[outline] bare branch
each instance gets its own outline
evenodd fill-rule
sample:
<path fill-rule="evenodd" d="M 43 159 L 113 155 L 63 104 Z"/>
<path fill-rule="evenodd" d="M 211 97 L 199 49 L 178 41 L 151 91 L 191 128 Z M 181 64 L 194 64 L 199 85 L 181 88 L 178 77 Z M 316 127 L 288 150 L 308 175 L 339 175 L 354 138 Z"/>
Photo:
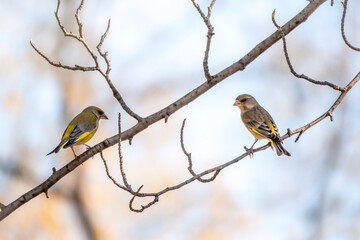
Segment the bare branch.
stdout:
<path fill-rule="evenodd" d="M 251 50 L 243 57 L 239 60 L 226 68 L 215 75 L 210 83 L 207 82 L 202 84 L 168 106 L 157 112 L 141 120 L 134 126 L 121 134 L 122 141 L 128 140 L 132 138 L 137 134 L 156 122 L 170 115 L 185 106 L 222 81 L 236 72 L 244 70 L 246 66 L 268 49 L 282 37 L 278 30 L 261 42 Z M 0 221 L 6 217 L 24 204 L 51 188 L 54 184 L 94 155 L 115 144 L 117 144 L 120 138 L 119 134 L 117 134 L 97 144 L 80 155 L 63 167 L 55 172 L 41 184 L 27 192 L 11 203 L 2 208 L 0 215 Z M 301 11 L 282 27 L 282 30 L 285 35 L 289 33 L 294 29 L 307 20 L 308 17 L 322 4 L 327 0 L 316 0 L 311 2 Z M 178 189 L 208 174 L 224 168 L 239 161 L 249 154 L 245 153 L 240 156 L 220 166 L 207 170 L 180 183 L 174 186 L 166 188 L 159 192 L 158 196 L 170 191 Z M 256 152 L 268 148 L 268 145 L 253 150 Z M 144 194 L 140 193 L 137 197 L 146 196 L 154 196 L 154 194 Z M 344 93 L 351 89 L 346 88 Z M 123 190 L 127 191 L 126 186 Z"/>
<path fill-rule="evenodd" d="M 136 195 L 137 197 L 139 193 L 143 186 L 144 185 L 140 186 L 136 193 L 133 196 L 129 203 L 129 207 L 131 211 L 139 213 L 144 211 L 146 209 L 150 207 L 154 204 L 158 202 L 159 200 L 159 196 L 157 195 L 155 195 L 153 200 L 147 204 L 145 205 L 141 205 L 141 208 L 139 209 L 135 209 L 133 206 L 133 200 L 134 202 Z"/>
<path fill-rule="evenodd" d="M 105 32 L 101 37 L 100 41 L 96 48 L 101 56 L 102 56 L 106 63 L 107 67 L 106 73 L 106 77 L 107 79 L 109 78 L 109 74 L 111 70 L 111 66 L 110 61 L 108 57 L 108 52 L 103 53 L 101 49 L 103 43 L 109 31 L 110 27 L 110 20 L 109 18 L 107 28 Z"/>
<path fill-rule="evenodd" d="M 108 22 L 107 28 L 105 32 L 101 37 L 100 41 L 96 48 L 101 56 L 104 60 L 107 66 L 105 71 L 102 70 L 98 61 L 98 58 L 94 52 L 90 47 L 86 41 L 83 35 L 83 24 L 80 17 L 80 14 L 84 4 L 85 0 L 82 0 L 76 12 L 75 16 L 77 23 L 78 27 L 79 35 L 73 33 L 66 30 L 59 16 L 59 12 L 61 1 L 62 0 L 58 0 L 57 8 L 55 12 L 55 16 L 57 20 L 59 26 L 63 33 L 65 37 L 70 37 L 75 39 L 81 43 L 85 48 L 92 58 L 95 65 L 94 67 L 84 67 L 77 65 L 73 67 L 52 61 L 33 45 L 32 41 L 30 39 L 30 43 L 34 50 L 50 64 L 57 67 L 69 70 L 78 71 L 97 71 L 104 77 L 110 88 L 114 96 L 120 104 L 125 111 L 139 122 L 143 120 L 143 119 L 129 108 L 120 94 L 111 81 L 109 75 L 111 70 L 111 66 L 107 51 L 104 54 L 101 49 L 103 43 L 109 31 L 110 27 L 110 19 Z"/>
<path fill-rule="evenodd" d="M 80 13 L 82 9 L 84 4 L 84 0 L 82 0 L 76 12 L 75 17 L 78 25 L 80 38 L 83 39 L 83 25 L 80 18 Z"/>
<path fill-rule="evenodd" d="M 72 33 L 73 32 L 68 32 L 63 25 L 61 20 L 59 16 L 59 10 L 61 2 L 61 0 L 58 0 L 57 7 L 57 8 L 54 14 L 55 14 L 55 16 L 57 20 L 58 24 L 64 35 L 64 36 L 69 37 L 75 38 L 75 39 L 79 40 L 76 34 Z"/>
<path fill-rule="evenodd" d="M 203 61 L 203 67 L 205 76 L 207 80 L 207 82 L 210 82 L 212 79 L 212 77 L 209 71 L 208 62 L 210 48 L 212 36 L 214 35 L 214 29 L 211 24 L 210 20 L 212 9 L 216 1 L 217 0 L 213 0 L 208 8 L 208 14 L 205 16 L 200 7 L 195 0 L 191 0 L 193 4 L 201 16 L 205 23 L 208 29 L 207 36 L 207 41 L 204 58 Z"/>
<path fill-rule="evenodd" d="M 299 133 L 298 137 L 296 138 L 295 142 L 297 142 L 302 134 L 307 130 L 321 121 L 327 117 L 330 117 L 330 120 L 333 121 L 333 117 L 332 114 L 335 109 L 336 109 L 350 89 L 360 80 L 360 71 L 349 83 L 344 89 L 344 91 L 342 91 L 340 95 L 337 99 L 329 109 L 329 110 L 311 122 L 302 127 L 292 131 L 288 128 L 288 133 L 281 138 L 282 140 L 287 138 L 295 134 Z"/>
<path fill-rule="evenodd" d="M 131 184 L 130 186 L 127 180 L 123 165 L 123 160 L 121 144 L 121 113 L 119 113 L 118 118 L 118 127 L 119 137 L 118 148 L 119 162 L 120 170 L 124 184 L 128 189 L 132 191 Z"/>
<path fill-rule="evenodd" d="M 217 0 L 212 0 L 212 1 L 209 7 L 208 8 L 208 13 L 207 18 L 210 18 L 212 9 L 216 1 Z"/>
<path fill-rule="evenodd" d="M 195 0 L 191 0 L 193 4 L 205 22 L 206 18 L 206 17 L 202 11 L 200 7 Z"/>
<path fill-rule="evenodd" d="M 176 190 L 187 185 L 192 182 L 204 176 L 217 171 L 221 171 L 222 169 L 227 167 L 241 160 L 250 154 L 246 153 L 245 153 L 240 156 L 234 159 L 216 167 L 209 169 L 198 174 L 176 185 L 169 187 L 167 187 L 160 191 L 155 193 L 139 193 L 135 196 L 140 197 L 148 197 L 153 196 L 153 197 L 162 195 L 170 191 Z M 268 146 L 267 144 L 254 150 L 254 152 L 266 149 Z"/>
<path fill-rule="evenodd" d="M 302 134 L 308 129 L 313 126 L 327 117 L 329 117 L 332 122 L 333 120 L 333 116 L 332 114 L 335 109 L 341 102 L 343 98 L 352 87 L 358 82 L 360 77 L 359 72 L 355 77 L 347 86 L 343 88 L 328 82 L 323 82 L 312 79 L 308 77 L 303 74 L 300 75 L 295 72 L 289 58 L 286 44 L 285 35 L 281 27 L 276 23 L 275 18 L 275 9 L 272 15 L 272 20 L 275 26 L 276 26 L 282 37 L 284 52 L 286 60 L 292 74 L 298 78 L 302 78 L 312 83 L 319 85 L 326 85 L 332 88 L 341 92 L 339 98 L 337 99 L 329 110 L 313 121 L 309 123 L 303 127 L 292 131 L 289 128 L 287 135 L 283 136 L 282 139 L 285 139 L 291 135 L 299 133 L 299 134 L 295 140 L 296 143 Z M 345 0 L 344 7 L 344 13 L 346 10 L 347 0 Z M 343 27 L 345 13 L 342 20 L 342 25 Z"/>
<path fill-rule="evenodd" d="M 104 162 L 105 163 L 102 153 L 102 150 L 110 146 L 111 146 L 111 139 L 106 139 L 80 155 L 65 166 L 52 174 L 46 181 L 23 195 L 8 205 L 7 206 L 1 205 L 0 221 L 24 204 L 40 194 L 47 191 L 52 186 L 63 177 L 94 155 L 99 152 Z M 139 193 L 140 189 L 135 193 L 118 183 L 111 176 L 108 171 L 106 164 L 104 164 L 109 178 L 120 188 L 134 195 L 130 203 L 130 209 L 136 212 L 140 212 L 159 201 L 159 196 L 166 193 L 180 188 L 210 173 L 219 171 L 241 160 L 250 154 L 247 152 L 234 159 L 216 167 L 207 170 L 171 187 L 168 187 L 156 193 Z M 328 116 L 331 116 L 332 113 L 342 101 L 345 96 L 360 79 L 360 71 L 351 82 L 346 86 L 344 90 L 328 111 L 312 122 L 300 128 L 292 131 L 288 128 L 288 133 L 281 138 L 283 140 L 295 134 L 302 133 Z M 135 197 L 148 197 L 153 196 L 154 200 L 140 209 L 134 209 L 132 206 Z M 253 150 L 256 152 L 263 150 L 270 146 L 268 144 Z M 124 136 L 129 130 L 124 132 Z"/>
<path fill-rule="evenodd" d="M 74 67 L 66 65 L 65 65 L 60 62 L 56 63 L 51 60 L 43 54 L 40 50 L 35 47 L 32 41 L 32 39 L 30 39 L 30 43 L 34 50 L 42 57 L 51 65 L 57 67 L 69 70 L 78 71 L 94 71 L 98 68 L 94 67 L 85 67 L 77 65 L 73 66 Z"/>
<path fill-rule="evenodd" d="M 191 153 L 188 153 L 185 148 L 183 137 L 183 133 L 185 125 L 186 119 L 184 119 L 182 124 L 180 138 L 181 147 L 184 154 L 187 156 L 189 165 L 188 164 L 188 169 L 190 173 L 192 176 L 196 176 L 197 175 L 192 168 L 193 164 L 192 163 Z M 203 183 L 211 182 L 211 181 L 215 180 L 216 176 L 219 174 L 220 170 L 217 170 L 211 178 L 205 179 L 204 179 L 200 177 L 197 180 Z"/>
<path fill-rule="evenodd" d="M 288 53 L 287 46 L 286 42 L 285 35 L 281 27 L 276 23 L 275 18 L 275 9 L 272 14 L 272 19 L 273 23 L 281 34 L 282 39 L 283 43 L 283 48 L 287 64 L 288 64 L 290 71 L 295 77 L 304 79 L 314 84 L 321 85 L 325 85 L 330 87 L 334 89 L 342 92 L 344 89 L 336 85 L 326 81 L 318 81 L 307 76 L 303 74 L 298 74 L 294 69 L 291 63 Z"/>
<path fill-rule="evenodd" d="M 115 178 L 113 177 L 112 176 L 109 171 L 108 166 L 101 150 L 100 155 L 102 160 L 104 164 L 107 176 L 109 177 L 116 186 L 126 191 L 129 191 L 129 189 L 128 189 L 124 186 L 117 182 Z"/>
<path fill-rule="evenodd" d="M 206 170 L 199 174 L 192 173 L 192 177 L 176 185 L 169 187 L 167 187 L 160 191 L 155 193 L 140 193 L 142 186 L 134 194 L 132 191 L 133 196 L 129 204 L 129 208 L 133 211 L 137 212 L 141 212 L 147 208 L 158 202 L 160 196 L 168 192 L 181 188 L 186 185 L 196 180 L 201 181 L 202 177 L 209 174 L 214 172 L 213 177 L 204 181 L 204 182 L 208 182 L 214 180 L 221 170 L 241 160 L 250 154 L 247 150 L 245 153 L 238 157 L 232 160 L 211 169 Z M 328 111 L 310 123 L 300 128 L 292 131 L 288 128 L 288 133 L 284 135 L 281 139 L 283 140 L 291 136 L 299 133 L 298 139 L 300 135 L 308 129 L 316 124 L 328 116 L 332 116 L 333 112 L 341 102 L 347 93 L 360 79 L 360 71 L 351 82 L 344 88 L 344 92 L 341 93 L 339 97 L 330 108 Z M 150 197 L 154 197 L 154 200 L 139 209 L 134 209 L 132 206 L 135 197 Z M 182 124 L 181 133 L 181 145 L 185 155 L 189 158 L 189 164 L 191 164 L 191 154 L 186 151 L 183 142 L 183 131 L 185 124 L 185 119 Z M 254 150 L 254 152 L 262 151 L 262 150 L 266 149 L 271 145 L 267 144 Z"/>
<path fill-rule="evenodd" d="M 97 48 L 100 54 L 103 55 L 103 54 L 100 49 L 101 49 L 101 47 L 109 31 L 110 27 L 110 18 L 108 21 L 108 24 L 105 32 L 101 37 L 99 44 L 98 43 Z"/>
<path fill-rule="evenodd" d="M 127 180 L 126 174 L 124 170 L 123 164 L 123 160 L 121 144 L 121 113 L 119 113 L 118 116 L 118 131 L 119 135 L 118 148 L 119 161 L 120 171 L 124 185 L 124 186 L 116 181 L 111 175 L 108 168 L 107 164 L 102 152 L 100 152 L 101 157 L 104 164 L 107 175 L 112 181 L 115 185 L 124 190 L 127 191 L 132 194 L 135 194 Z"/>
<path fill-rule="evenodd" d="M 97 64 L 98 68 L 97 70 L 105 79 L 113 93 L 113 95 L 118 101 L 122 107 L 128 114 L 134 118 L 139 122 L 143 120 L 143 118 L 138 115 L 129 108 L 120 94 L 113 84 L 110 78 L 111 65 L 110 60 L 108 57 L 108 52 L 103 52 L 101 48 L 110 28 L 110 20 L 109 18 L 107 28 L 104 34 L 102 35 L 98 45 L 96 47 L 99 53 L 103 58 L 107 66 L 105 74 L 104 72 L 99 66 L 99 64 Z M 94 61 L 96 61 L 95 58 Z"/>
<path fill-rule="evenodd" d="M 344 2 L 342 2 L 343 8 L 343 12 L 341 22 L 341 32 L 343 39 L 346 44 L 347 45 L 352 49 L 356 51 L 360 51 L 360 48 L 358 48 L 352 45 L 348 40 L 346 36 L 344 28 L 345 22 L 345 18 L 347 10 L 347 6 L 348 0 L 344 0 Z"/>
<path fill-rule="evenodd" d="M 49 178 L 39 185 L 31 190 L 27 192 L 15 200 L 11 203 L 5 206 L 0 213 L 0 221 L 27 202 L 34 198 L 42 193 L 46 193 L 51 187 L 63 177 L 90 158 L 95 155 L 95 152 L 98 152 L 104 149 L 107 144 L 99 144 L 80 155 L 69 163 L 60 169 L 52 173 Z"/>

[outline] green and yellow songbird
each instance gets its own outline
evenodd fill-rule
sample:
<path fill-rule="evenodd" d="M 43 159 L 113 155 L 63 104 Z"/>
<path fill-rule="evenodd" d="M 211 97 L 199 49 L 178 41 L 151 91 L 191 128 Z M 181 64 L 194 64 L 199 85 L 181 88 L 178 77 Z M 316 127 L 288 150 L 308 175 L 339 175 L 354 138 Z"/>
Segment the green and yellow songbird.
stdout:
<path fill-rule="evenodd" d="M 282 145 L 282 143 L 278 129 L 273 119 L 269 113 L 262 107 L 259 104 L 255 99 L 255 98 L 248 94 L 238 95 L 233 105 L 239 107 L 241 111 L 241 118 L 245 126 L 250 132 L 254 136 L 255 140 L 254 144 L 250 147 L 250 152 L 253 153 L 253 148 L 256 142 L 260 139 L 266 139 L 270 141 L 271 147 L 274 146 L 276 150 L 278 156 L 284 154 L 288 156 L 292 156 Z"/>
<path fill-rule="evenodd" d="M 86 108 L 71 121 L 64 132 L 60 142 L 58 146 L 54 150 L 47 154 L 48 155 L 54 153 L 58 153 L 61 148 L 66 148 L 70 147 L 73 151 L 75 158 L 76 156 L 74 151 L 73 146 L 77 145 L 84 144 L 92 138 L 96 132 L 98 128 L 99 120 L 102 119 L 108 119 L 103 110 L 94 106 L 90 106 Z"/>

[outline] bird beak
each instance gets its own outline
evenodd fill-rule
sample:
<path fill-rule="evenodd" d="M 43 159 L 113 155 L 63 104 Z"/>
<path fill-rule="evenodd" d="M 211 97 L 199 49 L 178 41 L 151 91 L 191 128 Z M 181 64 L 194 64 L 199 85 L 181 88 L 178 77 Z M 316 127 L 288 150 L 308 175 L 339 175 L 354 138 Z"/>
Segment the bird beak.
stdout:
<path fill-rule="evenodd" d="M 104 119 L 108 120 L 108 116 L 107 118 L 106 114 L 103 114 L 100 118 L 100 119 Z"/>
<path fill-rule="evenodd" d="M 233 105 L 234 106 L 236 106 L 240 104 L 240 101 L 238 100 L 237 99 Z"/>

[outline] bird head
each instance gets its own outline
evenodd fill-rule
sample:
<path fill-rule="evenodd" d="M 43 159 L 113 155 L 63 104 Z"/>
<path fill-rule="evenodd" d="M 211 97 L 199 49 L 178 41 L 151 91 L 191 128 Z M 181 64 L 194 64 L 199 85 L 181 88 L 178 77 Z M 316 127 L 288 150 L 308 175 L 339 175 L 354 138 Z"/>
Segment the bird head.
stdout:
<path fill-rule="evenodd" d="M 234 104 L 232 105 L 239 107 L 241 111 L 247 110 L 252 108 L 258 104 L 254 97 L 248 94 L 242 94 L 237 97 Z"/>
<path fill-rule="evenodd" d="M 87 111 L 91 111 L 98 119 L 105 119 L 107 120 L 108 118 L 102 109 L 99 108 L 94 106 L 90 106 L 83 110 L 83 112 Z"/>

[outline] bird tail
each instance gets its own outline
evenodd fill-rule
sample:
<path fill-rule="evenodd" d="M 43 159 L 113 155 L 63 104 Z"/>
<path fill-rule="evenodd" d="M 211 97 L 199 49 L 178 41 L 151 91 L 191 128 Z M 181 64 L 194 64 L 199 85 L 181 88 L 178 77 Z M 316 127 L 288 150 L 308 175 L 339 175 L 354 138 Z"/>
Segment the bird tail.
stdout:
<path fill-rule="evenodd" d="M 60 150 L 64 145 L 65 144 L 67 143 L 67 140 L 62 140 L 64 141 L 61 141 L 59 145 L 52 151 L 47 154 L 46 156 L 47 156 L 53 153 L 58 153 Z"/>
<path fill-rule="evenodd" d="M 291 155 L 283 146 L 281 142 L 282 141 L 273 141 L 273 144 L 276 150 L 278 156 L 281 156 L 279 155 L 285 154 L 287 156 L 291 156 Z"/>

